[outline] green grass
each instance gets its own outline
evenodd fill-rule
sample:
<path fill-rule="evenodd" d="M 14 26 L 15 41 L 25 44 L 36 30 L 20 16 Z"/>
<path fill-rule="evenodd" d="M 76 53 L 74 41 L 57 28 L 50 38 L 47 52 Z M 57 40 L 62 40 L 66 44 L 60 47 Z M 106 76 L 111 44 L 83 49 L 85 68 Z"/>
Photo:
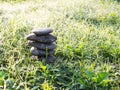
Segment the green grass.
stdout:
<path fill-rule="evenodd" d="M 120 80 L 120 5 L 119 0 L 1 0 L 0 3 L 0 90 L 4 89 L 5 90 L 120 90 Z M 30 60 L 30 48 L 27 44 L 26 35 L 30 34 L 32 29 L 37 27 L 44 28 L 50 27 L 54 30 L 53 34 L 58 37 L 57 43 L 57 47 L 55 55 L 57 58 L 56 62 L 52 65 L 45 64 L 44 62 L 40 62 L 36 60 L 34 61 Z"/>

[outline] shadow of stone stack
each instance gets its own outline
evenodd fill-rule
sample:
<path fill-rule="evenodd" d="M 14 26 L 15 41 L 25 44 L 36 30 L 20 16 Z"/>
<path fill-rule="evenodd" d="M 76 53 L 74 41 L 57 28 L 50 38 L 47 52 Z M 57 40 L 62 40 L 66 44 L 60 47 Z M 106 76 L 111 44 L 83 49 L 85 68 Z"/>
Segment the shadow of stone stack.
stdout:
<path fill-rule="evenodd" d="M 56 43 L 57 37 L 52 35 L 53 34 L 49 34 L 53 32 L 53 30 L 51 29 L 34 29 L 36 30 L 32 30 L 32 34 L 30 34 L 27 36 L 27 40 L 29 40 L 28 43 L 28 45 L 32 46 L 30 50 L 31 54 L 35 56 L 38 56 L 38 59 L 41 60 L 45 60 L 46 63 L 53 63 L 55 60 L 56 59 L 54 55 L 56 47 Z"/>

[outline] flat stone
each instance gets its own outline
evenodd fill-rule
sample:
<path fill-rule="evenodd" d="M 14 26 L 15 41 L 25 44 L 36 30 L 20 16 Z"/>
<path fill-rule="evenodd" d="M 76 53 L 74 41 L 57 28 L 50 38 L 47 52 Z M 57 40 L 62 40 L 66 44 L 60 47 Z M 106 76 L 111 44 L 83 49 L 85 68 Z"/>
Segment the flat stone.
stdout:
<path fill-rule="evenodd" d="M 42 50 L 38 50 L 37 48 L 33 47 L 30 49 L 31 54 L 37 56 L 46 56 L 54 54 L 55 50 L 51 50 L 47 51 L 46 49 L 46 51 Z"/>
<path fill-rule="evenodd" d="M 55 41 L 56 39 L 57 41 L 57 37 L 50 34 L 49 35 L 41 36 L 37 36 L 34 34 L 29 34 L 26 38 L 28 39 L 26 40 L 38 41 L 36 42 L 46 43 L 50 43 Z"/>
<path fill-rule="evenodd" d="M 28 45 L 35 47 L 38 49 L 45 50 L 52 50 L 56 48 L 56 43 L 54 42 L 47 44 L 49 43 L 41 43 L 32 41 L 28 41 Z"/>
<path fill-rule="evenodd" d="M 51 64 L 49 63 L 54 63 L 56 59 L 56 57 L 52 55 L 50 56 L 46 57 L 48 58 L 42 57 L 38 57 L 38 59 L 43 61 L 44 59 L 46 63 Z"/>
<path fill-rule="evenodd" d="M 46 35 L 53 32 L 53 30 L 48 28 L 49 29 L 36 29 L 32 30 L 33 33 L 37 35 Z"/>

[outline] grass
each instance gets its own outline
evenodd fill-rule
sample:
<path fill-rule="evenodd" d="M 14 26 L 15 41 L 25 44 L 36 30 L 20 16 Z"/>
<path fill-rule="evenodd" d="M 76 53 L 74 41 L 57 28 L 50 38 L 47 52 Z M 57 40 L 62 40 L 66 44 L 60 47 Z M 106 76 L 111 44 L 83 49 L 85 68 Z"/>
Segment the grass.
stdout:
<path fill-rule="evenodd" d="M 69 0 L 1 0 L 0 3 L 0 89 L 9 90 L 119 90 L 120 88 L 120 35 L 120 5 L 119 0 L 73 0 L 75 1 Z M 30 60 L 30 48 L 27 44 L 26 36 L 30 33 L 32 29 L 37 27 L 44 28 L 50 27 L 54 30 L 53 34 L 58 37 L 57 43 L 57 47 L 55 55 L 57 58 L 56 62 L 52 66 L 36 60 L 34 61 Z"/>

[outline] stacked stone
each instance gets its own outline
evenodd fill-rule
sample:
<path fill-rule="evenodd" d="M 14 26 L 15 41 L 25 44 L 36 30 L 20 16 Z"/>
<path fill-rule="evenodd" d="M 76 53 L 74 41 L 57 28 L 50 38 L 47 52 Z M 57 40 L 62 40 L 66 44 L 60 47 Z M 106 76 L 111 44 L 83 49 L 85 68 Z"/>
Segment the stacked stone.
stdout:
<path fill-rule="evenodd" d="M 37 29 L 33 30 L 32 31 L 33 34 L 29 34 L 27 37 L 27 40 L 29 40 L 28 43 L 28 45 L 32 46 L 30 51 L 32 55 L 37 56 L 38 56 L 38 59 L 41 60 L 45 60 L 47 64 L 48 63 L 53 63 L 55 60 L 56 59 L 54 55 L 56 46 L 56 43 L 57 37 L 54 36 L 49 33 L 51 33 L 54 31 L 51 29 L 39 29 L 35 30 Z"/>

